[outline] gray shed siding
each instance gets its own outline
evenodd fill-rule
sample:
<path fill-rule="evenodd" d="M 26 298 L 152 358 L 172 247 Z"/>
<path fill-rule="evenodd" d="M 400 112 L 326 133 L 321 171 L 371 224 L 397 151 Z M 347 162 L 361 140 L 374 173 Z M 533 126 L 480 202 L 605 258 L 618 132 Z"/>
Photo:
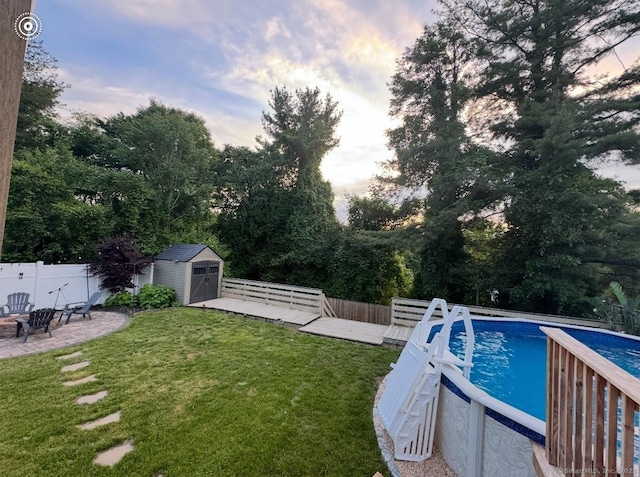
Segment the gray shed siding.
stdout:
<path fill-rule="evenodd" d="M 190 282 L 190 273 L 187 276 L 187 267 L 190 272 L 191 263 L 177 262 L 165 260 L 156 260 L 154 270 L 154 283 L 156 284 L 168 286 L 175 289 L 178 302 L 183 305 L 188 303 L 189 295 L 185 276 L 188 277 Z M 186 298 L 187 303 L 184 302 Z"/>

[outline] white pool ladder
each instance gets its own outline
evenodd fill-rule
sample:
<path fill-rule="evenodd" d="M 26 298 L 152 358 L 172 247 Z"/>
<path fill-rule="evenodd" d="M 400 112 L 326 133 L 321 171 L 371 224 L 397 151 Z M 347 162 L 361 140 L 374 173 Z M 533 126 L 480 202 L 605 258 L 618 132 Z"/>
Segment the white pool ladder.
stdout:
<path fill-rule="evenodd" d="M 423 317 L 413 331 L 397 362 L 388 376 L 385 389 L 377 407 L 382 423 L 393 440 L 396 460 L 421 461 L 431 456 L 438 404 L 442 364 L 449 363 L 461 366 L 465 377 L 469 378 L 475 338 L 468 308 L 456 306 L 449 312 L 446 301 L 442 299 L 433 299 Z M 460 360 L 449 352 L 449 338 L 452 324 L 460 318 L 464 321 L 466 337 L 465 359 Z M 442 328 L 431 341 L 427 342 L 433 323 L 428 323 L 437 307 L 441 309 L 443 320 Z"/>

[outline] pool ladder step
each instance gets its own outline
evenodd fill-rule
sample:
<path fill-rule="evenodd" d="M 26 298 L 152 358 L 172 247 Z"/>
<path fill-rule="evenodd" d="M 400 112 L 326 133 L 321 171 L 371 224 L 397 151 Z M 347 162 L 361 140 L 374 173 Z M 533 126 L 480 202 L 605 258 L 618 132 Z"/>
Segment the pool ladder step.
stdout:
<path fill-rule="evenodd" d="M 382 422 L 394 442 L 396 460 L 421 461 L 431 456 L 435 430 L 442 366 L 453 364 L 462 366 L 465 377 L 469 378 L 474 342 L 474 335 L 469 310 L 465 307 L 456 306 L 449 312 L 446 301 L 434 298 L 422 319 L 414 329 L 396 364 L 392 366 L 387 385 L 377 407 Z M 452 323 L 460 319 L 463 319 L 467 336 L 464 360 L 453 359 L 449 351 L 449 340 Z M 430 320 L 438 305 L 441 309 L 443 320 L 442 327 L 428 343 L 433 324 Z"/>

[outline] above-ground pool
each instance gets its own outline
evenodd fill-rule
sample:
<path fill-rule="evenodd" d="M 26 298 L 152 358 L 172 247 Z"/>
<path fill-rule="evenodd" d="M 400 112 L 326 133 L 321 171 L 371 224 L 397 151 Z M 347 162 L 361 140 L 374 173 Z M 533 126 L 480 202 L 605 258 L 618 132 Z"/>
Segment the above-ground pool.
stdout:
<path fill-rule="evenodd" d="M 475 343 L 470 381 L 493 397 L 541 420 L 545 421 L 546 385 L 546 335 L 540 331 L 539 326 L 553 326 L 552 324 L 521 321 L 485 320 L 473 319 Z M 640 378 L 640 340 L 600 330 L 596 331 L 566 326 L 562 326 L 562 330 L 633 375 Z M 450 351 L 463 359 L 466 336 L 462 322 L 455 322 L 451 330 Z"/>

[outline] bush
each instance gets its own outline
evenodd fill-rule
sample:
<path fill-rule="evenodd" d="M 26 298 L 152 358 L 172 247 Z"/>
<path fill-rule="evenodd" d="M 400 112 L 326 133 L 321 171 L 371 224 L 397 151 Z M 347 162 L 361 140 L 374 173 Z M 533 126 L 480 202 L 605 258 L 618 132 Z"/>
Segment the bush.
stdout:
<path fill-rule="evenodd" d="M 141 289 L 137 297 L 139 305 L 144 309 L 161 308 L 165 308 L 179 305 L 178 304 L 175 290 L 167 286 L 146 284 Z"/>
<path fill-rule="evenodd" d="M 96 250 L 98 254 L 98 258 L 90 263 L 89 268 L 90 272 L 94 275 L 102 278 L 101 288 L 107 289 L 112 293 L 117 293 L 125 291 L 125 288 L 130 288 L 134 286 L 132 280 L 134 275 L 148 266 L 151 262 L 149 258 L 143 256 L 139 249 L 137 244 L 133 238 L 127 234 L 109 238 L 96 246 Z"/>
<path fill-rule="evenodd" d="M 126 291 L 124 291 L 117 293 L 110 296 L 105 300 L 104 305 L 105 307 L 114 306 L 125 306 L 129 307 L 133 306 L 136 300 L 130 292 Z"/>

